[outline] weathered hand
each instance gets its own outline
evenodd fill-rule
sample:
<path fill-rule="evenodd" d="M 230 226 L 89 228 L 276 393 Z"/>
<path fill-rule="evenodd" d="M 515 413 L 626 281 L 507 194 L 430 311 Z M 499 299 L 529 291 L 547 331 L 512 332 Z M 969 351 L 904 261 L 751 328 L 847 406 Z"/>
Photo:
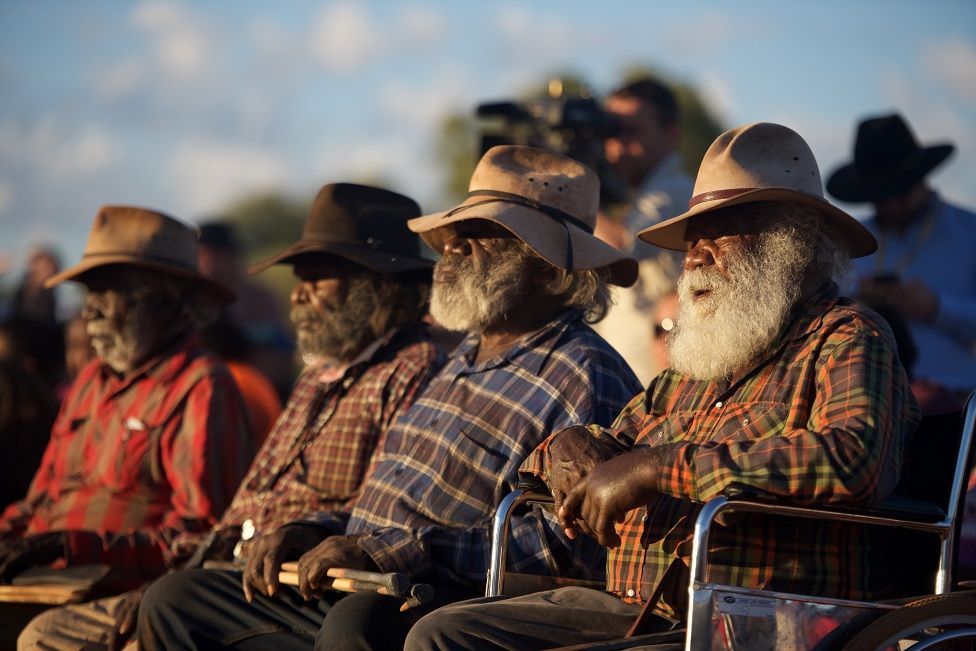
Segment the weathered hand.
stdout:
<path fill-rule="evenodd" d="M 299 561 L 298 568 L 299 591 L 306 600 L 322 597 L 323 585 L 328 583 L 327 570 L 331 568 L 341 568 L 370 571 L 378 571 L 376 564 L 362 548 L 358 546 L 358 541 L 363 535 L 344 535 L 331 537 L 303 555 Z"/>
<path fill-rule="evenodd" d="M 583 481 L 568 493 L 558 513 L 558 517 L 568 537 L 575 538 L 574 529 L 578 528 L 605 547 L 614 548 L 621 543 L 614 524 L 622 521 L 627 512 L 645 505 L 651 501 L 655 491 L 659 453 L 655 448 L 644 448 L 622 454 L 596 466 Z"/>
<path fill-rule="evenodd" d="M 272 598 L 276 594 L 280 586 L 278 576 L 283 562 L 296 559 L 323 540 L 327 534 L 324 529 L 311 525 L 295 523 L 283 526 L 272 534 L 258 538 L 248 551 L 246 565 L 242 580 L 243 591 L 248 602 L 253 599 L 254 590 Z"/>
<path fill-rule="evenodd" d="M 614 456 L 614 450 L 597 440 L 587 428 L 578 425 L 564 429 L 554 436 L 547 449 L 547 473 L 549 487 L 554 497 L 556 510 L 559 509 L 566 494 L 579 484 L 596 465 Z"/>
<path fill-rule="evenodd" d="M 147 583 L 137 589 L 121 595 L 120 602 L 117 607 L 115 625 L 111 633 L 107 644 L 109 651 L 121 651 L 134 631 L 137 620 L 138 610 L 143 595 L 150 584 Z"/>
<path fill-rule="evenodd" d="M 64 532 L 50 532 L 31 536 L 6 543 L 0 553 L 0 583 L 8 583 L 20 572 L 30 567 L 38 565 L 47 565 L 64 556 Z"/>

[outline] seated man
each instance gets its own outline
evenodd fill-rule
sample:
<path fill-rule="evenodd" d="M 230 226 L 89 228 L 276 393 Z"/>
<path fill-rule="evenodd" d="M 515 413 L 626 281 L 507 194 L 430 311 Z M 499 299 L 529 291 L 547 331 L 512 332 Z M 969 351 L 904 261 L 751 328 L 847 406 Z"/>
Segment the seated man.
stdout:
<path fill-rule="evenodd" d="M 410 626 L 430 607 L 398 612 L 402 602 L 365 591 L 342 597 L 333 592 L 321 593 L 329 566 L 403 573 L 435 585 L 434 606 L 482 593 L 488 560 L 491 516 L 501 499 L 515 486 L 520 463 L 552 430 L 587 421 L 608 424 L 640 385 L 624 362 L 586 323 L 607 311 L 608 283 L 629 284 L 635 279 L 635 261 L 591 236 L 598 200 L 598 180 L 591 170 L 568 158 L 527 147 L 496 147 L 487 152 L 472 175 L 470 198 L 452 211 L 414 219 L 409 225 L 445 256 L 435 265 L 431 311 L 442 326 L 471 332 L 416 402 L 392 426 L 351 508 L 314 514 L 314 504 L 303 519 L 257 541 L 243 573 L 197 570 L 169 574 L 147 591 L 139 615 L 139 643 L 147 651 L 166 648 L 245 648 L 306 649 L 317 635 L 318 648 L 399 648 Z M 516 568 L 586 577 L 603 569 L 598 546 L 572 545 L 555 522 L 536 509 L 513 523 L 517 542 L 510 556 Z M 278 574 L 282 561 L 299 560 L 299 589 L 279 584 Z"/>
<path fill-rule="evenodd" d="M 406 228 L 407 219 L 420 215 L 418 204 L 406 197 L 380 188 L 341 183 L 323 186 L 312 206 L 301 238 L 282 252 L 253 269 L 260 272 L 275 263 L 292 265 L 299 280 L 292 294 L 292 315 L 302 356 L 311 362 L 294 387 L 285 411 L 256 458 L 228 509 L 207 538 L 202 534 L 180 536 L 173 543 L 173 556 L 184 560 L 195 554 L 193 561 L 242 562 L 249 557 L 251 540 L 241 542 L 242 527 L 251 536 L 265 536 L 312 511 L 342 510 L 356 494 L 377 445 L 397 414 L 411 404 L 444 360 L 421 321 L 427 310 L 432 262 L 420 257 L 420 239 Z M 34 620 L 19 639 L 22 649 L 75 644 L 90 649 L 107 646 L 116 628 L 125 633 L 141 595 L 141 590 L 119 598 L 49 611 Z"/>
<path fill-rule="evenodd" d="M 101 209 L 94 222 L 81 263 L 47 280 L 50 287 L 71 278 L 89 287 L 83 313 L 98 358 L 86 365 L 69 389 L 52 430 L 51 439 L 25 499 L 11 504 L 0 518 L 0 581 L 7 582 L 25 568 L 59 562 L 67 566 L 102 562 L 115 568 L 107 583 L 122 590 L 162 574 L 170 543 L 180 534 L 208 530 L 225 510 L 254 453 L 240 397 L 227 368 L 202 347 L 194 330 L 216 312 L 215 303 L 231 301 L 232 293 L 196 272 L 196 236 L 191 228 L 165 215 L 140 208 L 108 206 Z M 17 623 L 14 607 L 4 607 L 2 617 L 7 635 L 14 636 L 29 618 L 25 607 Z M 0 642 L 3 649 L 12 647 L 12 637 Z"/>
<path fill-rule="evenodd" d="M 407 644 L 407 649 L 532 649 L 623 637 L 672 565 L 686 574 L 698 504 L 738 485 L 804 505 L 869 504 L 883 500 L 897 484 L 906 443 L 920 418 L 885 322 L 857 302 L 840 297 L 833 278 L 848 265 L 847 258 L 872 253 L 875 240 L 859 223 L 825 201 L 816 160 L 799 134 L 779 125 L 758 123 L 725 132 L 706 151 L 688 212 L 639 233 L 644 240 L 664 247 L 687 250 L 679 289 L 680 311 L 670 344 L 670 367 L 628 405 L 611 428 L 573 428 L 557 433 L 531 457 L 525 468 L 546 478 L 559 504 L 559 517 L 568 534 L 580 530 L 609 548 L 607 592 L 574 587 L 507 600 L 478 600 L 440 610 L 416 625 Z M 886 532 L 835 524 L 774 520 L 749 514 L 712 534 L 711 580 L 757 588 L 858 599 L 876 599 L 897 588 L 898 578 L 888 573 Z M 684 618 L 687 599 L 687 579 L 664 583 L 660 603 L 649 604 L 662 616 Z"/>

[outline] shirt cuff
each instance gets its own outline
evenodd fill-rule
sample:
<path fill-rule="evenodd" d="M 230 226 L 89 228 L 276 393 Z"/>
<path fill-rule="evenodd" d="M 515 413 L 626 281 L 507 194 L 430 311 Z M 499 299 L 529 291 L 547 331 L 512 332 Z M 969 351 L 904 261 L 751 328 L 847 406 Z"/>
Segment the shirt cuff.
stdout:
<path fill-rule="evenodd" d="M 359 547 L 363 549 L 377 565 L 381 572 L 402 572 L 413 576 L 422 575 L 430 569 L 430 559 L 417 540 L 406 531 L 398 528 L 387 527 L 379 530 L 375 530 L 359 538 L 358 543 Z"/>
<path fill-rule="evenodd" d="M 697 446 L 689 442 L 660 445 L 659 459 L 660 463 L 657 478 L 657 488 L 658 492 L 680 499 L 703 502 L 706 498 L 699 494 L 694 456 Z"/>

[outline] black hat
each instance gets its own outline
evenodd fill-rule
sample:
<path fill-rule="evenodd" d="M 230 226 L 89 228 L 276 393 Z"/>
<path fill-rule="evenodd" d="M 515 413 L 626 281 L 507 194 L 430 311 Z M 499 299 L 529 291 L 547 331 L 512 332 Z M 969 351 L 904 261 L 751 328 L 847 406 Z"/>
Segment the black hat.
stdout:
<path fill-rule="evenodd" d="M 893 114 L 864 120 L 859 124 L 854 149 L 854 161 L 837 169 L 829 178 L 826 185 L 827 191 L 838 199 L 850 202 L 864 202 L 881 200 L 903 194 L 916 182 L 922 179 L 949 156 L 955 148 L 952 144 L 942 143 L 926 147 L 919 146 L 909 126 L 899 114 Z"/>
<path fill-rule="evenodd" d="M 406 228 L 406 221 L 421 214 L 417 203 L 405 196 L 380 188 L 347 183 L 336 183 L 324 186 L 317 195 L 310 210 L 300 239 L 275 256 L 251 267 L 249 273 L 258 273 L 277 263 L 290 264 L 299 256 L 317 253 L 334 255 L 382 273 L 397 273 L 433 267 L 433 262 L 420 255 L 420 239 Z"/>

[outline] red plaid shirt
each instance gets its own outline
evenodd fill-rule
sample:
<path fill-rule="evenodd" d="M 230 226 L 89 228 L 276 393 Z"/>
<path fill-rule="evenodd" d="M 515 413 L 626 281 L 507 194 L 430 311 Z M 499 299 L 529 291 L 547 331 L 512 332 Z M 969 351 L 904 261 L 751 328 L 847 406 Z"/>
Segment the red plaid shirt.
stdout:
<path fill-rule="evenodd" d="M 284 524 L 301 519 L 311 512 L 341 510 L 358 494 L 360 483 L 387 430 L 400 412 L 408 408 L 445 361 L 444 355 L 432 341 L 427 326 L 419 325 L 402 329 L 369 347 L 337 377 L 324 377 L 322 365 L 309 368 L 298 380 L 285 408 L 220 522 L 218 530 L 239 526 L 247 519 L 251 519 L 257 533 L 271 533 Z M 199 536 L 184 536 L 176 543 L 180 546 L 199 542 Z"/>
<path fill-rule="evenodd" d="M 690 566 L 691 536 L 699 505 L 733 485 L 753 487 L 803 505 L 876 503 L 889 495 L 899 479 L 903 453 L 920 416 L 886 324 L 876 315 L 850 299 L 839 298 L 833 282 L 805 304 L 771 352 L 739 380 L 731 383 L 695 381 L 668 368 L 626 407 L 610 429 L 591 427 L 597 437 L 610 437 L 628 447 L 663 446 L 667 448 L 657 487 L 660 495 L 646 507 L 630 512 L 618 529 L 623 544 L 608 552 L 608 589 L 631 603 L 648 599 L 669 564 L 677 557 Z M 711 535 L 711 580 L 737 585 L 859 599 L 875 599 L 897 588 L 897 580 L 889 573 L 896 553 L 885 530 L 734 514 Z M 679 594 L 664 595 L 662 614 L 683 612 L 686 590 L 682 584 Z M 526 470 L 542 474 L 542 447 L 527 462 Z"/>
<path fill-rule="evenodd" d="M 52 430 L 51 439 L 25 500 L 11 504 L 0 519 L 0 534 L 28 535 L 52 531 L 65 531 L 67 564 L 105 562 L 123 569 L 127 582 L 138 583 L 164 572 L 164 554 L 180 532 L 205 530 L 212 526 L 228 504 L 254 453 L 239 392 L 225 366 L 200 346 L 194 335 L 179 342 L 122 379 L 97 360 L 85 367 L 72 385 Z"/>

